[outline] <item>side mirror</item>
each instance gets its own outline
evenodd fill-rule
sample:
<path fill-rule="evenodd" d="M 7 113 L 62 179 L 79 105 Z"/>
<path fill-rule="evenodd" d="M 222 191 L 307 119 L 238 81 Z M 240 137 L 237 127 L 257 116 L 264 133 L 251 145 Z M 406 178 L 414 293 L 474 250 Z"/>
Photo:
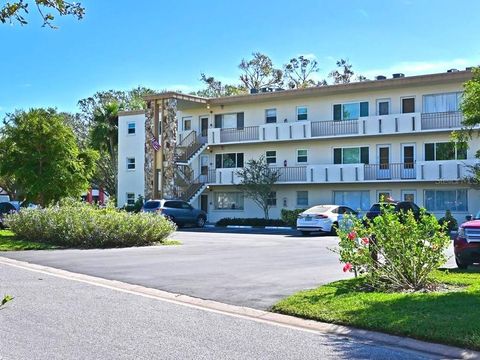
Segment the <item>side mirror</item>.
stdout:
<path fill-rule="evenodd" d="M 466 221 L 471 221 L 473 219 L 473 215 L 471 214 L 470 214 L 466 216 Z"/>

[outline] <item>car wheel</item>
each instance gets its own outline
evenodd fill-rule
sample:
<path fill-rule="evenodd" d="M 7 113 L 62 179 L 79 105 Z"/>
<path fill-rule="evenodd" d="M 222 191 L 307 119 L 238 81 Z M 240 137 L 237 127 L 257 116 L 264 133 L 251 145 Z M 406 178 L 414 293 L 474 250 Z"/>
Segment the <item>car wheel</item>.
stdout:
<path fill-rule="evenodd" d="M 456 264 L 459 269 L 467 269 L 470 264 L 468 263 L 462 262 L 456 258 L 455 259 Z"/>
<path fill-rule="evenodd" d="M 203 216 L 199 216 L 196 223 L 197 227 L 202 228 L 203 228 L 206 222 L 206 220 Z"/>
<path fill-rule="evenodd" d="M 334 222 L 331 227 L 330 231 L 330 235 L 335 236 L 337 235 L 338 222 Z"/>

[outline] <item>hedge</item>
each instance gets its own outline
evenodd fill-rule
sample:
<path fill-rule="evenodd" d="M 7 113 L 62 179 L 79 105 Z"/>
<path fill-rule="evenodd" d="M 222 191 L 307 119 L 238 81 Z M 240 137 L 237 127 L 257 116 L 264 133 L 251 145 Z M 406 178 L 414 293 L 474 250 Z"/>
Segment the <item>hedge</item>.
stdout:
<path fill-rule="evenodd" d="M 177 228 L 174 224 L 160 215 L 148 213 L 129 213 L 110 207 L 101 209 L 93 205 L 71 200 L 67 200 L 59 204 L 42 209 L 23 209 L 18 213 L 6 216 L 6 224 L 19 238 L 24 240 L 45 243 L 63 247 L 96 248 L 142 246 L 162 243 Z"/>
<path fill-rule="evenodd" d="M 283 222 L 292 227 L 296 227 L 296 223 L 298 215 L 306 210 L 307 209 L 297 209 L 293 210 L 283 209 L 281 211 L 281 218 Z"/>

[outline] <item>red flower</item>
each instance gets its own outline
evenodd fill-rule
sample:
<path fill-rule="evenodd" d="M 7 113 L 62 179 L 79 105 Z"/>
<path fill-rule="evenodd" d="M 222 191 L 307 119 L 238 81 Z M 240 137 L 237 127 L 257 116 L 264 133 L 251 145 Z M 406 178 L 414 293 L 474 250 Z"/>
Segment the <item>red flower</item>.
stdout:
<path fill-rule="evenodd" d="M 344 266 L 343 268 L 343 272 L 346 272 L 351 270 L 352 268 L 352 264 L 347 262 Z"/>
<path fill-rule="evenodd" d="M 369 243 L 369 238 L 365 237 L 363 239 L 362 237 L 362 242 L 364 245 L 368 245 Z"/>
<path fill-rule="evenodd" d="M 354 240 L 357 236 L 356 232 L 353 231 L 348 234 L 348 239 L 350 240 Z"/>

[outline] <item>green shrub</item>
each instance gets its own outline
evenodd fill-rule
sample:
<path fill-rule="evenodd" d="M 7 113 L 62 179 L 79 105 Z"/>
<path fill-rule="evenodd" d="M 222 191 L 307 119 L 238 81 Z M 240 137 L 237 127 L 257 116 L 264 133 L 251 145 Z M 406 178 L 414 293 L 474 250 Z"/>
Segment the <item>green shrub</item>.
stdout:
<path fill-rule="evenodd" d="M 251 218 L 223 218 L 216 223 L 216 226 L 223 227 L 230 225 L 252 226 L 256 227 L 273 226 L 287 226 L 282 220 L 278 219 Z"/>
<path fill-rule="evenodd" d="M 352 271 L 357 275 L 358 273 L 365 274 L 368 285 L 377 290 L 398 291 L 416 291 L 433 287 L 432 272 L 447 262 L 445 250 L 450 243 L 450 239 L 445 233 L 446 224 L 441 226 L 433 215 L 428 215 L 423 208 L 417 221 L 411 210 L 407 213 L 395 212 L 392 206 L 383 206 L 381 214 L 371 221 L 367 219 L 358 219 L 354 217 L 347 217 L 347 226 L 340 226 L 337 232 L 340 239 L 338 252 L 340 256 L 340 261 L 345 263 L 344 272 Z"/>
<path fill-rule="evenodd" d="M 70 200 L 66 200 L 57 205 L 51 206 L 44 209 L 23 209 L 18 213 L 10 215 L 6 218 L 6 223 L 19 238 L 30 241 L 41 242 L 65 247 L 96 248 L 141 246 L 161 243 L 177 228 L 174 224 L 163 217 L 155 214 L 143 213 L 136 214 L 118 210 L 112 207 L 108 207 L 101 209 L 89 204 Z"/>
<path fill-rule="evenodd" d="M 447 224 L 446 227 L 449 235 L 450 233 L 450 232 L 458 229 L 458 225 L 457 221 L 452 215 L 450 210 L 446 210 L 445 216 L 438 220 L 438 221 L 440 225 Z"/>
<path fill-rule="evenodd" d="M 306 210 L 307 209 L 297 209 L 293 210 L 283 209 L 281 211 L 281 218 L 287 225 L 292 227 L 296 227 L 296 223 L 298 215 Z"/>

